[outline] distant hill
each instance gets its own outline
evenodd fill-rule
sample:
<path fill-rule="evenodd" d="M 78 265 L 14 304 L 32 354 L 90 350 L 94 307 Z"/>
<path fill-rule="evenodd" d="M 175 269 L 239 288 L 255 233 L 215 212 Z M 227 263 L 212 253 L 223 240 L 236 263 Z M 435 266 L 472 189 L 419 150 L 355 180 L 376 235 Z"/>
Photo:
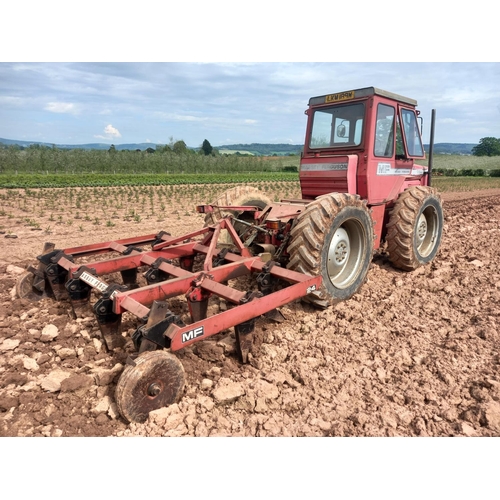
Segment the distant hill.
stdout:
<path fill-rule="evenodd" d="M 9 145 L 17 145 L 23 147 L 28 147 L 31 145 L 37 145 L 51 148 L 55 146 L 59 149 L 64 149 L 107 150 L 110 148 L 111 144 L 99 143 L 93 143 L 73 145 L 67 145 L 57 144 L 35 141 L 29 141 L 13 140 L 2 138 L 0 138 L 0 144 Z M 145 150 L 150 147 L 154 149 L 157 144 L 147 143 L 132 143 L 130 144 L 115 144 L 115 148 L 118 150 L 134 150 L 138 149 Z"/>
<path fill-rule="evenodd" d="M 256 155 L 271 156 L 275 154 L 279 156 L 284 155 L 295 154 L 299 155 L 303 148 L 303 145 L 277 144 L 269 144 L 254 143 L 250 144 L 234 144 L 215 147 L 219 150 L 224 150 L 246 152 Z M 471 154 L 472 148 L 477 145 L 473 143 L 436 143 L 434 146 L 434 154 L 454 154 L 458 155 L 463 154 L 467 155 Z M 429 149 L 429 145 L 423 145 L 427 153 Z"/>
<path fill-rule="evenodd" d="M 299 155 L 304 145 L 280 144 L 250 143 L 252 144 L 236 144 L 217 146 L 213 147 L 218 150 L 226 150 L 229 152 L 240 152 L 240 154 L 250 154 L 258 156 L 284 156 L 292 154 Z M 0 144 L 8 145 L 17 145 L 21 147 L 28 147 L 31 145 L 37 145 L 62 149 L 108 150 L 111 144 L 99 143 L 93 143 L 73 145 L 65 145 L 34 141 L 10 140 L 11 139 L 0 138 Z M 472 148 L 477 144 L 469 143 L 435 143 L 434 148 L 434 154 L 461 154 L 466 155 L 471 154 Z M 134 150 L 138 149 L 143 150 L 150 148 L 154 149 L 158 146 L 164 146 L 151 143 L 131 143 L 129 144 L 115 144 L 116 150 Z M 424 145 L 426 151 L 428 151 L 428 145 Z M 188 148 L 197 150 L 200 149 L 192 147 Z"/>
<path fill-rule="evenodd" d="M 471 143 L 435 143 L 434 146 L 434 154 L 449 154 L 464 155 L 468 155 L 472 154 L 472 148 L 478 144 Z M 429 146 L 424 144 L 425 151 L 429 151 Z"/>

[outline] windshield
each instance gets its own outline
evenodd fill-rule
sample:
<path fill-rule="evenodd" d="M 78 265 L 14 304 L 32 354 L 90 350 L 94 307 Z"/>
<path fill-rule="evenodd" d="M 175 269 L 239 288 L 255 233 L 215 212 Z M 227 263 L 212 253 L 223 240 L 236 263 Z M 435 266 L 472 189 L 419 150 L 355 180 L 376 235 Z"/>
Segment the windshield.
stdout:
<path fill-rule="evenodd" d="M 319 109 L 314 112 L 312 129 L 309 146 L 312 149 L 353 146 L 359 146 L 361 142 L 364 113 L 364 103 L 356 103 L 352 104 Z"/>

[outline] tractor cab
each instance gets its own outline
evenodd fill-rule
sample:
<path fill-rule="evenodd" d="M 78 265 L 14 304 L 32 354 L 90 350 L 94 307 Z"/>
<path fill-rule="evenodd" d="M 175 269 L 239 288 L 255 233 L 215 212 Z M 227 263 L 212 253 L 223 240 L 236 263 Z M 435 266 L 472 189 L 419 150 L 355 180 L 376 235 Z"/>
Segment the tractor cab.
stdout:
<path fill-rule="evenodd" d="M 331 192 L 342 192 L 359 195 L 370 204 L 386 203 L 397 198 L 399 192 L 412 185 L 427 185 L 426 167 L 417 165 L 414 161 L 425 158 L 419 123 L 419 113 L 415 100 L 372 87 L 310 98 L 306 114 L 308 118 L 304 150 L 301 158 L 300 179 L 303 199 L 312 199 Z"/>

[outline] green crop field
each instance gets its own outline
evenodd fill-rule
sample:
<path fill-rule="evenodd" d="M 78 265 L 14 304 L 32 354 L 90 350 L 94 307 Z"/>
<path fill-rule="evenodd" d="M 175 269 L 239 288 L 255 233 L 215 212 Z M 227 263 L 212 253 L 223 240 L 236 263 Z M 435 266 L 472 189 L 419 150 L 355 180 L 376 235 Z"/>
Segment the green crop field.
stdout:
<path fill-rule="evenodd" d="M 69 150 L 42 148 L 30 148 L 23 150 L 10 147 L 0 149 L 0 187 L 7 188 L 75 187 L 96 186 L 153 185 L 243 183 L 284 181 L 297 183 L 300 158 L 296 156 L 265 157 L 211 156 L 192 154 L 154 153 L 127 151 Z M 444 190 L 483 189 L 487 187 L 499 187 L 496 178 L 500 178 L 500 157 L 482 157 L 440 154 L 434 156 L 434 184 Z M 427 165 L 427 159 L 416 162 Z"/>

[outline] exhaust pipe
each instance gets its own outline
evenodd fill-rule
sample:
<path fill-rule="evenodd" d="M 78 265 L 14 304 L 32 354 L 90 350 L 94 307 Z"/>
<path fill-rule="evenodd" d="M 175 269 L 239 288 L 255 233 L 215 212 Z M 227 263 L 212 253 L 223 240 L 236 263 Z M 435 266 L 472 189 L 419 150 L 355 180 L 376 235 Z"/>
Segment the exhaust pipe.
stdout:
<path fill-rule="evenodd" d="M 435 120 L 436 110 L 432 108 L 431 117 L 430 140 L 429 147 L 428 170 L 428 186 L 431 186 L 431 181 L 433 162 L 434 137 L 435 125 Z"/>

